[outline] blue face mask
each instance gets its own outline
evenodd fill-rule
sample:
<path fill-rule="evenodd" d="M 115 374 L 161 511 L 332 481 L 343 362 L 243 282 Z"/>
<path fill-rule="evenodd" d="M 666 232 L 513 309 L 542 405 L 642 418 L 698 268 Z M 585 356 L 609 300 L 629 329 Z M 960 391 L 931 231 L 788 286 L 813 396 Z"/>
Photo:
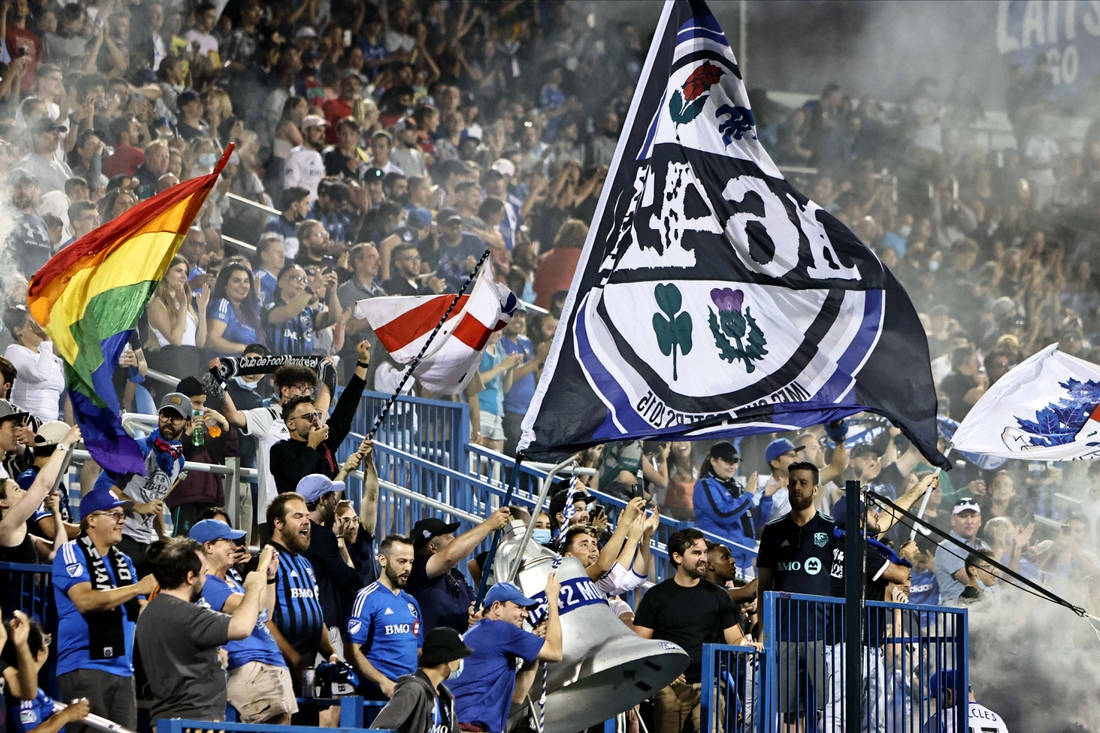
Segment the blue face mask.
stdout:
<path fill-rule="evenodd" d="M 537 544 L 542 545 L 548 544 L 552 540 L 551 529 L 539 529 L 537 528 L 533 531 L 532 538 Z"/>
<path fill-rule="evenodd" d="M 255 390 L 260 382 L 248 382 L 244 380 L 240 376 L 236 376 L 232 378 L 237 385 L 241 388 L 247 390 Z"/>
<path fill-rule="evenodd" d="M 199 166 L 206 168 L 213 168 L 217 161 L 217 156 L 213 153 L 206 153 L 199 155 L 198 160 Z"/>
<path fill-rule="evenodd" d="M 940 265 L 940 261 L 931 260 L 928 264 L 929 270 L 934 273 L 938 271 Z"/>
<path fill-rule="evenodd" d="M 451 670 L 450 674 L 448 678 L 452 680 L 458 678 L 462 674 L 464 667 L 464 659 L 459 660 L 459 665 L 457 669 Z"/>

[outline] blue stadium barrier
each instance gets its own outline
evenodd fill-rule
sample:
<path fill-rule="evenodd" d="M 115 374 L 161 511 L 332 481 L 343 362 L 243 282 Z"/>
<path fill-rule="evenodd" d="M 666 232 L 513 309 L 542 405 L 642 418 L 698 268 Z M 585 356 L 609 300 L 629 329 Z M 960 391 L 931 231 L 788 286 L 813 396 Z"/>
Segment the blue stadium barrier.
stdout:
<path fill-rule="evenodd" d="M 703 650 L 700 731 L 722 731 L 728 733 L 754 733 L 760 729 L 761 719 L 759 703 L 762 687 L 761 665 L 765 658 L 764 653 L 751 646 L 736 646 L 712 644 L 705 644 Z"/>
<path fill-rule="evenodd" d="M 862 729 L 887 733 L 935 730 L 940 711 L 929 684 L 932 674 L 945 669 L 955 670 L 951 691 L 956 701 L 966 701 L 968 690 L 967 616 L 965 609 L 868 601 L 864 603 L 863 678 Z M 764 594 L 764 674 L 759 683 L 759 733 L 791 733 L 814 730 L 839 733 L 846 730 L 844 627 L 845 610 L 844 599 L 769 592 Z M 730 647 L 712 647 L 707 657 L 710 684 L 721 690 L 725 680 L 714 676 L 748 661 L 731 656 Z M 719 693 L 712 691 L 704 715 L 722 717 Z M 954 706 L 955 730 L 967 730 L 966 705 Z M 749 729 L 716 727 L 715 731 Z"/>
<path fill-rule="evenodd" d="M 48 564 L 34 564 L 0 563 L 0 614 L 4 618 L 10 618 L 15 610 L 20 610 L 39 623 L 47 633 L 57 633 L 57 613 L 52 584 L 52 566 Z M 40 685 L 47 693 L 56 698 L 60 695 L 56 680 L 56 654 L 51 654 L 39 675 Z"/>
<path fill-rule="evenodd" d="M 377 441 L 400 451 L 430 459 L 438 465 L 458 470 L 463 470 L 470 435 L 469 407 L 466 403 L 407 396 L 401 396 L 388 414 L 375 437 Z M 366 391 L 361 399 L 360 407 L 356 414 L 352 429 L 362 439 L 372 426 L 376 416 L 389 399 L 390 394 Z"/>

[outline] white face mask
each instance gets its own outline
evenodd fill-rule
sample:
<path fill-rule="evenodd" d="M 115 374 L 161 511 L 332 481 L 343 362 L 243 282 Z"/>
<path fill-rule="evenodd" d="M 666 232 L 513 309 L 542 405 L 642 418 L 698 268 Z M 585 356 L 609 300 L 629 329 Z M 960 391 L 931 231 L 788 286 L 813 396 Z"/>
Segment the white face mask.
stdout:
<path fill-rule="evenodd" d="M 238 376 L 232 378 L 237 385 L 241 388 L 247 390 L 255 390 L 260 382 L 249 382 Z"/>
<path fill-rule="evenodd" d="M 456 679 L 462 674 L 464 667 L 464 659 L 460 659 L 458 668 L 451 670 L 448 679 Z"/>

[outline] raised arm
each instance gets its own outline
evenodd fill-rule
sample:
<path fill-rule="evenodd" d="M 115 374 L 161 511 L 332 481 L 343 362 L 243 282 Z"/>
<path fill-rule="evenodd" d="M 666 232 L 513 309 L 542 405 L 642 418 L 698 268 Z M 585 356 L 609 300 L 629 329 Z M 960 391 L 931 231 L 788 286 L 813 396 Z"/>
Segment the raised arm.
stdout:
<path fill-rule="evenodd" d="M 256 569 L 247 576 L 244 583 L 245 593 L 243 597 L 232 614 L 228 631 L 228 639 L 233 640 L 242 640 L 250 636 L 258 621 L 261 608 L 267 588 L 273 560 L 275 554 L 273 546 L 267 545 L 261 553 Z"/>
<path fill-rule="evenodd" d="M 82 438 L 79 427 L 72 427 L 58 445 L 48 462 L 40 471 L 31 486 L 15 504 L 6 510 L 0 522 L 0 538 L 8 538 L 18 529 L 24 526 L 54 487 L 56 480 L 65 461 L 70 447 Z M 59 528 L 58 535 L 64 534 L 63 529 Z"/>
<path fill-rule="evenodd" d="M 509 508 L 503 507 L 494 512 L 484 521 L 469 531 L 464 533 L 453 540 L 447 547 L 431 556 L 426 565 L 426 573 L 429 578 L 439 577 L 456 567 L 461 560 L 473 552 L 480 543 L 494 531 L 502 529 L 511 519 Z"/>

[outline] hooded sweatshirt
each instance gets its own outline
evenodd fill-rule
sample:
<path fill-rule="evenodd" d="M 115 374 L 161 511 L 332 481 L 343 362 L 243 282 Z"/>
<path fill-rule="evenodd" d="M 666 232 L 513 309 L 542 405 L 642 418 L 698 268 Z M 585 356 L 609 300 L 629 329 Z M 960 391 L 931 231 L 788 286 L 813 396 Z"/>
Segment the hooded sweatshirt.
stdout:
<path fill-rule="evenodd" d="M 373 728 L 395 730 L 399 733 L 427 733 L 432 730 L 458 731 L 454 709 L 454 697 L 445 685 L 440 685 L 437 691 L 421 669 L 415 673 L 400 677 L 397 682 L 393 696 L 372 723 Z"/>

